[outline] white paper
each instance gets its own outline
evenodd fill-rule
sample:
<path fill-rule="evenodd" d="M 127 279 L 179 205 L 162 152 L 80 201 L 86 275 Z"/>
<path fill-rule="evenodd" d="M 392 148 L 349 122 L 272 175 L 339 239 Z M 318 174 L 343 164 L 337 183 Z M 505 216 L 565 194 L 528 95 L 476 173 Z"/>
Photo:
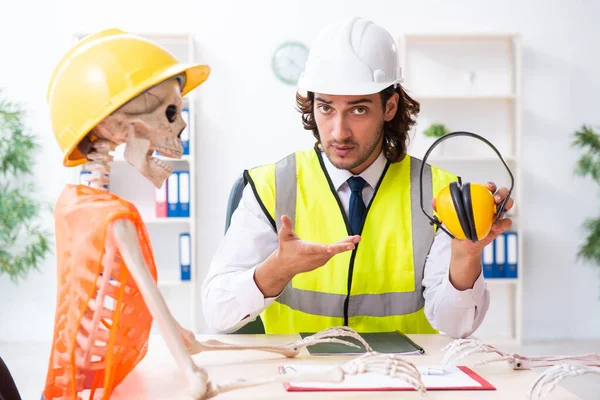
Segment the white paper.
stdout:
<path fill-rule="evenodd" d="M 290 383 L 292 388 L 333 389 L 375 389 L 381 388 L 396 389 L 412 389 L 412 385 L 400 379 L 396 379 L 389 376 L 373 373 L 364 373 L 366 374 L 346 375 L 345 380 L 340 383 L 316 382 L 294 382 Z M 446 367 L 448 373 L 443 375 L 434 375 L 422 374 L 429 368 L 439 369 L 439 366 L 417 366 L 417 369 L 422 373 L 421 378 L 427 389 L 444 388 L 480 388 L 483 386 L 457 367 Z M 282 373 L 290 374 L 299 373 L 322 373 L 334 367 L 331 365 L 299 364 L 288 364 L 283 366 Z"/>

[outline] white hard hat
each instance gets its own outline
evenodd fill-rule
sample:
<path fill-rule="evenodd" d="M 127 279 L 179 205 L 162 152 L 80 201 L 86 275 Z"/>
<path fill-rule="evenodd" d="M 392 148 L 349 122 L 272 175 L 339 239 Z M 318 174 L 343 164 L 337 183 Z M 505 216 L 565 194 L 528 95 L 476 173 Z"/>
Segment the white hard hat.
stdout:
<path fill-rule="evenodd" d="M 298 81 L 298 89 L 308 91 L 336 95 L 356 95 L 377 93 L 389 86 L 398 84 L 402 82 L 402 72 L 399 62 L 397 45 L 390 33 L 371 21 L 355 17 L 350 19 L 328 25 L 319 34 L 311 50 L 303 72 Z"/>

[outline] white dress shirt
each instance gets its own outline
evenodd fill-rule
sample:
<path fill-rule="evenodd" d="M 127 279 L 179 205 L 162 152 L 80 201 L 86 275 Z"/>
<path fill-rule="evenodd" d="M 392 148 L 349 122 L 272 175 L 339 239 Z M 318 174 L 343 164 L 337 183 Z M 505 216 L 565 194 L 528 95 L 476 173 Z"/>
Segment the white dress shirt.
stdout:
<path fill-rule="evenodd" d="M 208 324 L 211 329 L 218 332 L 233 332 L 256 318 L 276 298 L 265 298 L 254 281 L 254 274 L 256 266 L 264 261 L 278 246 L 278 236 L 262 210 L 250 186 L 246 185 L 238 207 L 232 216 L 230 226 L 221 243 L 213 259 L 201 291 L 203 311 Z M 467 337 L 479 327 L 489 307 L 489 295 L 482 273 L 476 280 L 472 289 L 459 291 L 449 282 L 449 268 L 451 248 L 450 237 L 439 228 L 426 261 L 423 280 L 426 317 L 434 328 L 454 337 Z M 346 180 L 353 176 L 350 171 L 338 169 L 323 155 L 324 164 L 347 215 L 351 191 Z M 374 163 L 359 175 L 367 182 L 362 192 L 362 197 L 367 207 L 371 199 L 387 162 L 382 152 Z"/>

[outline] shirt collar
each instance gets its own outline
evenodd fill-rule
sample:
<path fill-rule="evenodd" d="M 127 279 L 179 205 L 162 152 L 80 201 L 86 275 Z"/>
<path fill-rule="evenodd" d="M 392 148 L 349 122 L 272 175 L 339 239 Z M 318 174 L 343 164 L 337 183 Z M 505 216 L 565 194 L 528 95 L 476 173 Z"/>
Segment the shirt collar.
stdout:
<path fill-rule="evenodd" d="M 361 177 L 374 189 L 379 181 L 387 163 L 387 161 L 382 150 L 374 162 L 364 171 L 357 176 Z M 325 153 L 323 151 L 321 154 L 327 172 L 336 191 L 339 191 L 340 187 L 351 177 L 354 176 L 350 171 L 336 168 L 331 162 Z"/>

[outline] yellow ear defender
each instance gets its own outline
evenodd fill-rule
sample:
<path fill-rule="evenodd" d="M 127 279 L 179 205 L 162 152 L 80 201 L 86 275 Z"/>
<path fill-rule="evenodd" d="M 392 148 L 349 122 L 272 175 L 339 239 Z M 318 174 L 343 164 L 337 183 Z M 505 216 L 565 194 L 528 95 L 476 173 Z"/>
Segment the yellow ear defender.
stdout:
<path fill-rule="evenodd" d="M 513 175 L 504 159 L 496 148 L 486 139 L 476 134 L 469 132 L 454 132 L 443 136 L 436 140 L 427 151 L 422 161 L 420 173 L 420 191 L 421 209 L 430 221 L 431 225 L 436 225 L 451 237 L 476 242 L 486 237 L 490 231 L 494 222 L 498 220 L 512 192 L 514 185 Z M 508 194 L 501 204 L 496 205 L 492 193 L 483 185 L 475 183 L 462 183 L 460 176 L 457 182 L 453 182 L 441 189 L 436 196 L 436 207 L 438 216 L 429 216 L 423 207 L 423 196 L 422 177 L 427 158 L 433 149 L 442 141 L 456 136 L 467 136 L 476 138 L 484 142 L 493 149 L 504 165 L 510 175 L 511 185 Z"/>

